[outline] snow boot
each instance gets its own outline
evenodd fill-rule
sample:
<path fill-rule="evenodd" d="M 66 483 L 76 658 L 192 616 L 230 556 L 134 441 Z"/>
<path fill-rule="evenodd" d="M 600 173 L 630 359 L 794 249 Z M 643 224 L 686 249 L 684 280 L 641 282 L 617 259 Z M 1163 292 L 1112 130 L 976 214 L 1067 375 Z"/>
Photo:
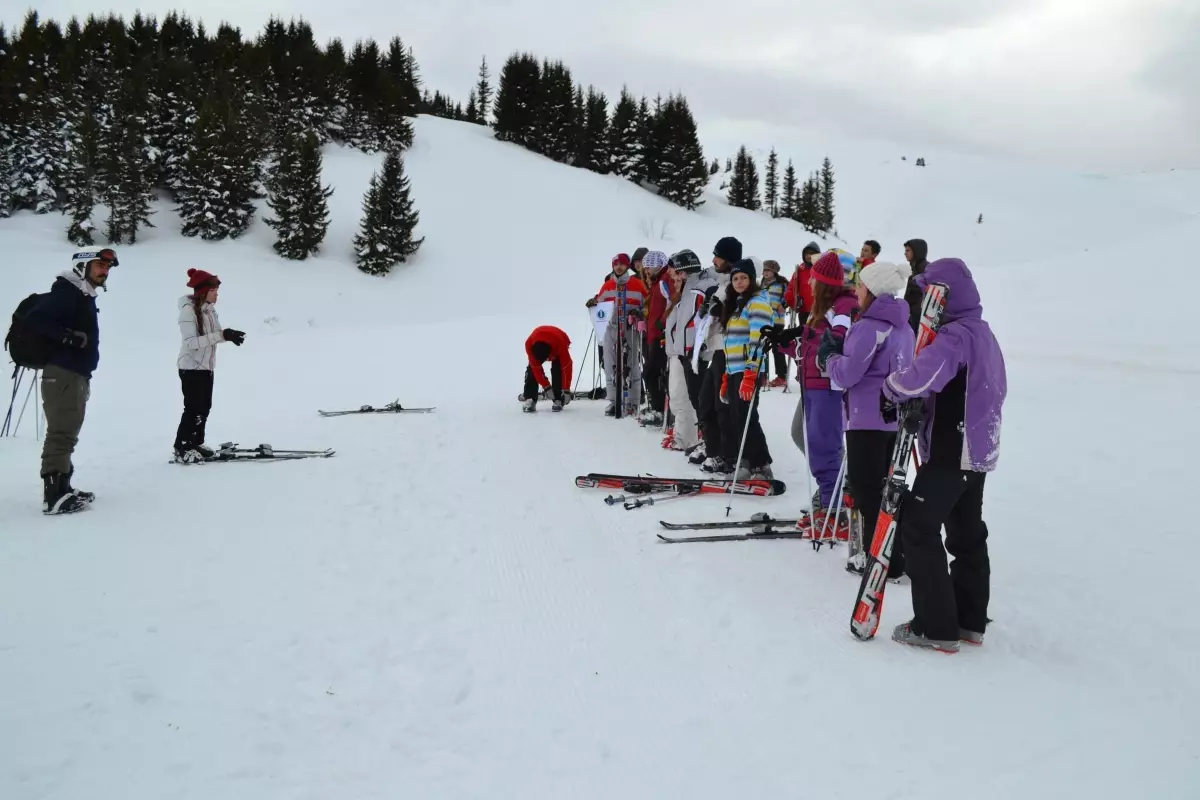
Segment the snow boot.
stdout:
<path fill-rule="evenodd" d="M 732 466 L 728 464 L 721 456 L 708 457 L 701 465 L 700 469 L 705 472 L 715 474 L 726 475 L 732 473 Z"/>
<path fill-rule="evenodd" d="M 526 413 L 532 413 L 536 411 L 537 402 L 536 398 L 530 398 L 522 401 L 522 410 Z"/>
<path fill-rule="evenodd" d="M 66 490 L 74 494 L 83 502 L 89 504 L 95 500 L 95 494 L 91 492 L 75 489 L 71 484 L 71 479 L 75 470 L 73 468 L 66 474 Z"/>
<path fill-rule="evenodd" d="M 197 451 L 205 459 L 209 459 L 216 455 L 216 453 L 213 449 L 201 444 L 195 446 L 193 449 Z"/>
<path fill-rule="evenodd" d="M 947 654 L 954 654 L 959 652 L 959 640 L 932 640 L 921 634 L 916 633 L 911 629 L 912 621 L 898 625 L 894 630 L 892 636 L 893 641 L 903 644 L 931 649 Z"/>
<path fill-rule="evenodd" d="M 89 505 L 68 489 L 68 476 L 62 473 L 52 473 L 43 476 L 44 490 L 44 497 L 43 514 L 52 515 L 71 513 L 86 509 Z"/>
<path fill-rule="evenodd" d="M 663 415 L 659 412 L 649 409 L 642 413 L 639 419 L 639 424 L 646 427 L 662 427 L 664 420 Z"/>
<path fill-rule="evenodd" d="M 959 641 L 976 646 L 982 646 L 985 634 L 969 630 L 959 627 Z"/>
<path fill-rule="evenodd" d="M 787 378 L 783 376 L 779 376 L 774 379 L 770 381 L 767 385 L 772 388 L 779 388 L 787 386 Z"/>
<path fill-rule="evenodd" d="M 563 402 L 560 400 L 553 400 L 551 408 L 553 412 L 560 412 L 563 410 L 564 406 Z"/>
<path fill-rule="evenodd" d="M 702 441 L 695 445 L 691 450 L 687 451 L 689 463 L 699 466 L 703 464 L 707 459 L 706 448 L 704 442 Z"/>
<path fill-rule="evenodd" d="M 605 407 L 604 415 L 610 417 L 615 417 L 616 410 L 615 407 L 615 403 L 610 403 Z"/>
<path fill-rule="evenodd" d="M 205 456 L 197 449 L 193 448 L 175 448 L 174 453 L 173 463 L 186 464 L 191 464 L 200 463 L 206 460 Z"/>

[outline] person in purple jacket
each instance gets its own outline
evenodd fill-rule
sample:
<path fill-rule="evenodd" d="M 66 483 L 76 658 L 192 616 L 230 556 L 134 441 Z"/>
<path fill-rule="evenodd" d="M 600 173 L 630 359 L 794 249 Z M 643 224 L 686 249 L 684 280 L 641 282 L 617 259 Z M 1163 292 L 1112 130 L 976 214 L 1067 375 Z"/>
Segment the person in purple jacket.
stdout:
<path fill-rule="evenodd" d="M 909 266 L 876 261 L 861 270 L 856 288 L 860 314 L 842 343 L 828 335 L 823 341 L 817 357 L 818 366 L 828 374 L 833 388 L 843 390 L 846 415 L 847 478 L 856 509 L 862 520 L 862 550 L 847 563 L 847 571 L 861 575 L 865 565 L 865 554 L 870 549 L 883 497 L 884 487 L 896 442 L 898 417 L 896 406 L 883 396 L 883 383 L 888 376 L 909 366 L 916 340 L 909 324 L 909 306 L 903 298 L 911 271 Z M 905 571 L 903 548 L 895 542 L 887 576 L 892 579 L 899 578 Z"/>
<path fill-rule="evenodd" d="M 906 367 L 887 376 L 883 392 L 896 403 L 925 398 L 918 445 L 923 462 L 899 513 L 898 532 L 906 554 L 908 574 L 912 583 L 913 619 L 894 628 L 892 639 L 900 643 L 957 653 L 960 641 L 982 645 L 990 593 L 990 565 L 987 546 L 988 530 L 982 516 L 985 477 L 996 468 L 999 452 L 1002 407 L 1007 392 L 1005 363 L 1001 349 L 987 322 L 983 320 L 979 293 L 969 269 L 962 260 L 951 258 L 933 261 L 917 279 L 923 292 L 931 282 L 947 286 L 946 304 L 936 336 Z M 955 558 L 947 571 L 947 551 Z M 940 534 L 943 524 L 946 530 L 945 548 Z"/>

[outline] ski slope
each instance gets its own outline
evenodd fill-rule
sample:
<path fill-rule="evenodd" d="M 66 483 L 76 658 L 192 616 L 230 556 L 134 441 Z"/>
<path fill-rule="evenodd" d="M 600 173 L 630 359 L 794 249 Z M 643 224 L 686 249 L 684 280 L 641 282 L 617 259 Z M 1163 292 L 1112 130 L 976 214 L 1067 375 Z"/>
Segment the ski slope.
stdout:
<path fill-rule="evenodd" d="M 1162 255 L 1196 243 L 1200 222 L 1180 175 L 1108 178 L 1038 174 L 996 162 L 929 163 L 918 188 L 895 166 L 873 162 L 875 143 L 840 158 L 839 230 L 855 249 L 870 236 L 896 261 L 905 238 L 928 238 L 932 256 L 960 255 L 976 268 L 986 312 L 1006 352 L 1009 380 L 1000 463 L 986 489 L 994 583 L 987 644 L 950 658 L 892 644 L 889 630 L 910 617 L 908 586 L 889 586 L 879 638 L 862 644 L 848 630 L 856 580 L 843 572 L 844 554 L 791 541 L 665 545 L 656 520 L 723 519 L 727 500 L 699 497 L 628 512 L 571 482 L 586 471 L 698 474 L 635 423 L 602 417 L 603 402 L 575 401 L 561 414 L 519 412 L 524 337 L 539 323 L 567 329 L 584 389 L 592 384 L 585 299 L 599 289 L 613 252 L 690 247 L 706 259 L 719 236 L 737 235 L 748 254 L 794 264 L 810 236 L 793 223 L 727 207 L 717 195 L 690 214 L 620 180 L 552 163 L 464 124 L 421 117 L 407 162 L 426 240 L 414 262 L 381 279 L 358 274 L 349 258 L 363 191 L 380 158 L 330 146 L 324 164 L 334 217 L 322 256 L 297 264 L 276 258 L 261 218 L 239 242 L 188 241 L 164 202 L 143 242 L 126 248 L 101 298 L 101 356 L 78 452 L 76 484 L 99 495 L 93 509 L 71 517 L 43 518 L 32 410 L 0 451 L 0 796 L 6 800 L 280 798 L 833 798 L 1196 797 L 1200 792 L 1198 633 L 1185 560 L 1195 537 L 1188 514 L 1171 503 L 1191 496 L 1200 371 L 1193 323 L 1168 302 L 1200 290 L 1196 272 Z M 176 307 L 191 266 L 221 275 L 221 323 L 247 331 L 245 346 L 220 348 L 208 441 L 338 450 L 331 460 L 182 467 L 166 464 L 179 414 Z M 63 217 L 22 214 L 0 222 L 0 244 L 9 257 L 0 305 L 7 310 L 70 264 Z M 734 500 L 732 516 L 796 514 L 805 504 L 805 463 L 788 438 L 795 386 L 763 395 L 763 422 L 785 496 Z M 322 418 L 316 412 L 399 400 L 435 414 Z"/>

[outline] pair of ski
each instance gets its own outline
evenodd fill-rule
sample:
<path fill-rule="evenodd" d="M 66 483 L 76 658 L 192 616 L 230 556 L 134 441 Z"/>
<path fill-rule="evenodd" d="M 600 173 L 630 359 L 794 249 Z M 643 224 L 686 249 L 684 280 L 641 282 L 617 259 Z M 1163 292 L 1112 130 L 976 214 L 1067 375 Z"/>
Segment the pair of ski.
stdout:
<path fill-rule="evenodd" d="M 430 413 L 434 411 L 436 407 L 420 408 L 404 408 L 397 400 L 381 408 L 375 408 L 369 405 L 363 405 L 359 409 L 349 410 L 329 411 L 319 410 L 318 412 L 321 416 L 328 417 L 359 414 L 384 413 Z"/>
<path fill-rule="evenodd" d="M 669 537 L 658 533 L 658 538 L 668 543 L 739 541 L 758 539 L 783 539 L 804 538 L 802 532 L 796 527 L 802 518 L 776 519 L 767 514 L 760 512 L 753 515 L 749 520 L 691 523 L 671 523 L 660 520 L 660 525 L 668 530 L 674 531 L 689 530 L 720 530 L 752 528 L 750 532 L 738 534 L 719 534 L 682 537 Z"/>
<path fill-rule="evenodd" d="M 621 490 L 630 495 L 610 496 L 604 499 L 610 506 L 624 501 L 626 511 L 652 505 L 658 502 L 692 496 L 732 494 L 760 497 L 782 495 L 786 490 L 786 484 L 777 480 L 754 479 L 739 481 L 717 479 L 709 480 L 701 478 L 665 478 L 654 476 L 638 476 L 598 473 L 590 473 L 574 479 L 578 488 L 600 488 Z"/>
<path fill-rule="evenodd" d="M 315 450 L 274 449 L 270 444 L 261 444 L 253 448 L 243 448 L 232 442 L 226 442 L 219 446 L 211 457 L 191 463 L 200 464 L 239 462 L 255 462 L 293 460 L 309 458 L 328 458 L 335 454 L 335 449 Z M 176 458 L 170 463 L 180 463 Z"/>

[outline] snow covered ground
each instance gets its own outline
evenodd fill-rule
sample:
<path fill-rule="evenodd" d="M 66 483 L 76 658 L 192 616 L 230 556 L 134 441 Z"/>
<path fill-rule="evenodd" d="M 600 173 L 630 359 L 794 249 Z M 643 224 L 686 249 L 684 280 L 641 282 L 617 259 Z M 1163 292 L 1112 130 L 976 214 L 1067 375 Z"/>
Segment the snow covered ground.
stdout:
<path fill-rule="evenodd" d="M 718 197 L 689 214 L 619 180 L 554 164 L 466 125 L 422 117 L 408 162 L 426 241 L 415 261 L 382 280 L 357 273 L 348 257 L 362 193 L 380 158 L 330 147 L 325 161 L 335 217 L 322 257 L 298 264 L 275 258 L 261 220 L 242 241 L 213 244 L 183 239 L 165 203 L 142 244 L 126 248 L 101 299 L 101 359 L 76 460 L 77 484 L 99 494 L 94 509 L 71 518 L 42 517 L 32 410 L 0 453 L 0 798 L 441 798 L 792 797 L 833 798 L 1196 797 L 1200 792 L 1200 691 L 1192 667 L 1200 652 L 1185 559 L 1194 537 L 1189 513 L 1173 504 L 1191 497 L 1200 358 L 1184 299 L 1200 288 L 1185 260 L 1200 236 L 1192 174 L 1114 178 L 1044 175 L 980 159 L 919 168 L 839 155 L 839 229 L 852 247 L 873 237 L 898 261 L 903 239 L 923 235 L 935 256 L 960 255 L 976 266 L 986 310 L 1008 355 L 1009 389 L 999 470 L 989 479 L 986 514 L 992 536 L 993 598 L 987 644 L 951 658 L 894 645 L 886 633 L 910 614 L 907 586 L 890 586 L 878 640 L 860 644 L 847 630 L 856 582 L 842 570 L 843 554 L 788 541 L 671 546 L 656 540 L 657 520 L 721 519 L 726 500 L 703 497 L 629 513 L 572 484 L 573 475 L 594 471 L 694 474 L 646 430 L 602 417 L 602 404 L 579 400 L 560 415 L 519 413 L 523 339 L 537 323 L 565 327 L 581 368 L 589 325 L 582 302 L 599 288 L 611 254 L 641 245 L 707 254 L 720 235 L 738 235 L 750 254 L 792 265 L 810 236 L 793 223 L 727 207 Z M 245 347 L 220 349 L 209 440 L 338 450 L 331 460 L 183 468 L 166 464 L 178 415 L 176 300 L 193 265 L 222 275 L 221 322 L 248 331 Z M 7 310 L 70 264 L 62 217 L 22 215 L 0 222 L 0 244 L 8 255 L 0 307 Z M 733 515 L 796 513 L 804 505 L 805 465 L 787 436 L 796 393 L 764 396 L 764 424 L 786 496 L 735 500 Z M 320 418 L 316 411 L 392 401 L 438 408 L 434 415 Z"/>

